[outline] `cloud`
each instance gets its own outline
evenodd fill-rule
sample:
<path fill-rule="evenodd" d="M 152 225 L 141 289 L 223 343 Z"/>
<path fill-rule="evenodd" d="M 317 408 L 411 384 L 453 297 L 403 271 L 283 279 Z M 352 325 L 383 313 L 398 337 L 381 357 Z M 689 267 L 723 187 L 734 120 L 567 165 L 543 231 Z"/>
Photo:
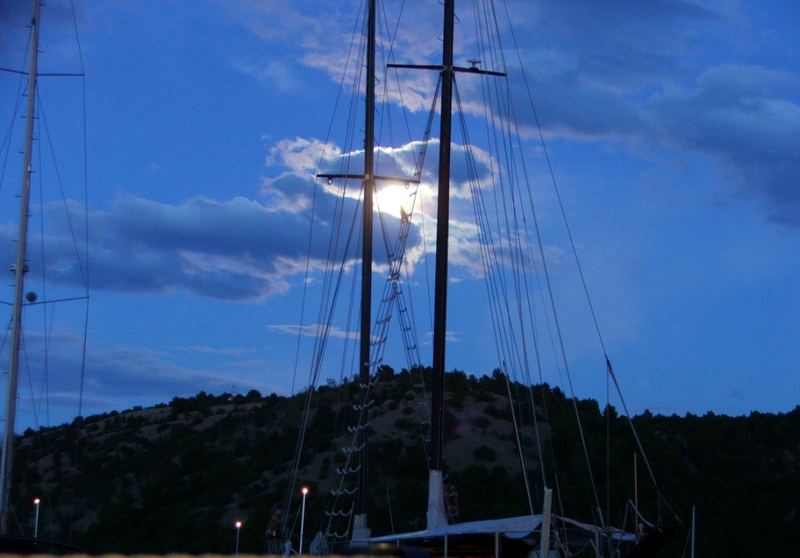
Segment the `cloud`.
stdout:
<path fill-rule="evenodd" d="M 260 63 L 241 61 L 236 61 L 233 66 L 245 75 L 252 77 L 267 86 L 272 90 L 287 94 L 300 90 L 303 86 L 290 62 L 281 60 L 270 60 Z"/>
<path fill-rule="evenodd" d="M 288 277 L 303 269 L 308 218 L 292 211 L 278 211 L 257 201 L 240 197 L 223 202 L 198 197 L 175 205 L 166 204 L 133 196 L 117 198 L 111 209 L 93 212 L 90 217 L 92 285 L 94 289 L 107 289 L 134 292 L 163 292 L 182 289 L 200 296 L 232 301 L 260 300 L 289 290 Z M 80 267 L 71 255 L 68 238 L 63 227 L 48 237 L 48 274 L 51 280 L 69 284 L 81 284 Z"/>
<path fill-rule="evenodd" d="M 213 393 L 219 393 L 231 390 L 234 383 L 229 370 L 231 364 L 226 363 L 219 368 L 182 366 L 173 362 L 170 352 L 128 346 L 92 347 L 87 361 L 86 394 L 88 411 L 126 408 L 133 404 L 145 405 L 169 401 L 172 397 L 193 395 L 201 390 Z M 257 389 L 265 393 L 278 390 L 274 385 L 247 377 L 242 384 L 240 376 L 240 382 L 236 389 Z M 248 368 L 254 368 L 252 363 Z"/>
<path fill-rule="evenodd" d="M 664 2 L 617 6 L 596 3 L 578 15 L 576 7 L 567 3 L 546 3 L 530 9 L 537 13 L 532 23 L 549 22 L 542 39 L 526 42 L 523 55 L 532 87 L 540 121 L 545 134 L 597 141 L 611 140 L 640 151 L 650 150 L 654 144 L 684 153 L 705 155 L 717 164 L 722 182 L 733 185 L 728 194 L 761 200 L 771 221 L 800 228 L 800 188 L 795 177 L 800 176 L 800 164 L 792 149 L 800 137 L 799 76 L 789 71 L 752 64 L 704 64 L 699 49 L 701 29 L 713 34 L 725 32 L 734 37 L 746 30 L 732 26 L 735 19 L 685 2 Z M 535 137 L 535 122 L 526 97 L 515 99 L 524 132 Z M 515 91 L 525 91 L 520 74 L 509 74 Z M 722 45 L 732 39 L 727 37 L 718 41 Z"/>
<path fill-rule="evenodd" d="M 169 401 L 176 396 L 190 396 L 201 390 L 213 393 L 257 389 L 263 393 L 283 391 L 277 386 L 263 380 L 270 363 L 256 359 L 235 359 L 252 351 L 234 349 L 230 350 L 198 347 L 186 347 L 179 349 L 199 350 L 203 353 L 229 358 L 216 365 L 186 366 L 175 362 L 175 352 L 123 345 L 100 345 L 90 340 L 87 352 L 83 396 L 83 412 L 84 416 L 116 409 L 125 409 L 137 404 L 145 406 Z M 20 415 L 23 424 L 35 426 L 58 423 L 69 420 L 77 414 L 80 398 L 82 337 L 63 328 L 57 328 L 47 334 L 48 354 L 47 406 L 37 402 L 35 410 L 28 395 L 33 393 L 34 401 L 43 400 L 44 370 L 42 336 L 34 330 L 26 333 L 26 374 L 22 377 L 20 387 Z M 234 380 L 229 372 L 231 368 L 258 373 L 251 376 L 239 374 Z"/>
<path fill-rule="evenodd" d="M 327 335 L 334 338 L 347 339 L 358 339 L 360 334 L 356 331 L 346 331 L 334 326 L 327 327 L 322 324 L 309 324 L 304 326 L 287 324 L 266 325 L 268 330 L 279 333 L 297 335 L 299 334 L 303 336 L 317 338 L 327 330 Z"/>
<path fill-rule="evenodd" d="M 177 394 L 184 395 L 194 394 L 198 389 L 230 389 L 230 383 L 221 372 L 210 370 L 197 370 L 176 365 L 170 362 L 168 354 L 154 350 L 128 347 L 101 348 L 89 342 L 86 360 L 83 391 L 81 395 L 82 359 L 83 337 L 60 326 L 47 334 L 47 349 L 45 354 L 42 335 L 34 329 L 25 332 L 26 373 L 21 377 L 20 392 L 20 418 L 23 424 L 36 426 L 60 423 L 70 419 L 78 413 L 80 400 L 83 400 L 83 414 L 87 415 L 110 410 L 127 408 L 134 404 L 151 404 L 168 401 Z M 44 353 L 49 374 L 45 372 Z"/>
<path fill-rule="evenodd" d="M 257 349 L 251 348 L 250 349 L 237 347 L 221 348 L 217 347 L 193 345 L 193 346 L 176 347 L 174 350 L 192 354 L 200 354 L 216 356 L 241 356 L 253 354 L 257 352 Z"/>
<path fill-rule="evenodd" d="M 39 71 L 43 73 L 54 72 L 79 72 L 81 67 L 74 22 L 77 18 L 79 28 L 83 26 L 88 16 L 84 5 L 78 3 L 54 2 L 47 5 L 42 11 L 40 16 L 44 23 L 41 29 L 41 43 L 47 47 L 41 50 Z M 32 11 L 30 2 L 0 2 L 0 67 L 23 70 L 29 45 Z M 75 13 L 73 20 L 73 8 Z"/>
<path fill-rule="evenodd" d="M 800 228 L 800 162 L 793 147 L 800 144 L 800 106 L 789 98 L 790 92 L 796 92 L 800 79 L 788 73 L 758 66 L 724 65 L 709 69 L 699 76 L 693 87 L 673 89 L 656 97 L 651 104 L 654 127 L 665 141 L 684 149 L 711 155 L 729 170 L 737 183 L 739 192 L 758 197 L 766 204 L 772 221 Z"/>
<path fill-rule="evenodd" d="M 798 124 L 797 83 L 793 76 L 764 67 L 726 64 L 708 66 L 704 58 L 709 37 L 715 37 L 719 47 L 749 33 L 747 21 L 731 6 L 716 6 L 712 9 L 687 0 L 664 0 L 644 3 L 603 1 L 579 5 L 555 1 L 510 3 L 507 9 L 498 7 L 500 19 L 510 16 L 529 76 L 544 132 L 574 138 L 617 141 L 647 149 L 654 141 L 680 150 L 712 156 L 738 185 L 738 192 L 762 199 L 773 221 L 799 227 L 798 190 L 793 180 L 799 171 L 790 147 L 797 144 Z M 407 25 L 408 12 L 399 26 L 383 39 L 381 53 L 391 41 L 395 62 L 435 64 L 439 62 L 440 5 L 415 6 L 415 25 Z M 325 6 L 328 32 L 303 34 L 301 62 L 326 72 L 334 82 L 340 80 L 350 44 L 345 38 L 352 29 L 353 14 L 342 6 Z M 293 30 L 318 27 L 306 10 L 281 1 L 270 7 L 258 6 L 259 17 L 249 23 L 253 31 L 270 40 L 286 39 Z M 405 100 L 412 110 L 427 110 L 433 85 L 427 72 L 398 72 Z M 456 60 L 475 57 L 478 45 L 469 35 L 474 25 L 472 10 L 461 8 L 458 13 Z M 480 83 L 467 77 L 458 80 L 468 109 L 476 114 Z M 515 99 L 525 132 L 535 134 L 533 115 L 526 98 Z M 504 29 L 502 39 L 509 58 L 514 57 L 512 36 Z M 514 91 L 523 91 L 521 75 L 512 71 L 510 77 Z M 393 11 L 385 19 L 393 23 L 400 14 Z M 399 102 L 399 94 L 390 92 L 390 101 Z M 484 61 L 483 67 L 496 66 L 498 62 Z M 355 81 L 349 81 L 351 89 L 359 90 Z M 685 77 L 695 75 L 693 84 Z"/>

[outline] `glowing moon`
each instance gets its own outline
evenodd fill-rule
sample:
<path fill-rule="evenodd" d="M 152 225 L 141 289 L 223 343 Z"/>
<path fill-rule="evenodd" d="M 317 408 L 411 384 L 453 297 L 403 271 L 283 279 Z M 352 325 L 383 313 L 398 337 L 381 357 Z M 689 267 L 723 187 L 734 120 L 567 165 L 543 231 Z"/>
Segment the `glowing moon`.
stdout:
<path fill-rule="evenodd" d="M 375 197 L 375 209 L 385 214 L 391 215 L 399 219 L 402 217 L 401 208 L 406 215 L 410 213 L 411 209 L 412 201 L 410 194 L 411 190 L 399 185 L 388 185 L 377 191 Z"/>

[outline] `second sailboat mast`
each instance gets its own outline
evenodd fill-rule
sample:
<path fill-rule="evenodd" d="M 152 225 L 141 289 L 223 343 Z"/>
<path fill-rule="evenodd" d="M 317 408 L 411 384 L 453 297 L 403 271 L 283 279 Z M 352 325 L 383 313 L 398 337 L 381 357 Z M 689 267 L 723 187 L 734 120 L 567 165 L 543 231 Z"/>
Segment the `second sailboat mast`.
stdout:
<path fill-rule="evenodd" d="M 444 429 L 443 421 L 446 325 L 447 301 L 449 215 L 450 161 L 452 110 L 452 97 L 454 76 L 453 63 L 454 0 L 446 0 L 445 5 L 443 37 L 443 57 L 441 73 L 442 88 L 441 99 L 438 181 L 435 294 L 434 305 L 433 363 L 431 438 L 430 469 L 437 471 L 442 471 L 442 452 Z"/>
<path fill-rule="evenodd" d="M 359 376 L 362 386 L 368 386 L 370 381 L 371 315 L 372 281 L 372 268 L 373 252 L 372 248 L 374 176 L 374 141 L 375 83 L 375 44 L 376 40 L 375 21 L 375 0 L 370 0 L 368 8 L 367 34 L 366 95 L 364 155 L 362 262 L 360 324 L 360 372 Z M 358 516 L 366 514 L 367 506 L 367 469 L 368 447 L 367 428 L 362 428 L 360 448 L 361 455 L 358 482 L 358 495 L 355 512 Z M 366 406 L 361 412 L 368 413 Z"/>

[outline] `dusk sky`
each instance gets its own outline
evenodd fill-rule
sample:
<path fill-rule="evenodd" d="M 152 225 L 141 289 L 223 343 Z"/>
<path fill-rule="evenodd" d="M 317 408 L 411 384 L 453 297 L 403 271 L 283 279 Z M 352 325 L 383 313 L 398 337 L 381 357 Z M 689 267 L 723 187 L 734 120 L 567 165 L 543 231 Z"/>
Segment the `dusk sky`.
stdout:
<path fill-rule="evenodd" d="M 796 36 L 800 7 L 797 2 L 674 2 L 507 2 L 557 179 L 608 351 L 632 412 L 737 414 L 788 411 L 800 403 L 800 48 Z M 91 284 L 83 414 L 154 404 L 201 391 L 287 393 L 307 382 L 308 366 L 301 363 L 293 381 L 298 326 L 316 323 L 311 310 L 301 319 L 306 253 L 322 258 L 323 244 L 308 245 L 309 208 L 316 162 L 328 128 L 361 1 L 74 1 L 85 76 Z M 31 232 L 31 275 L 39 278 L 44 245 L 49 298 L 81 296 L 82 284 L 69 229 L 83 231 L 81 79 L 42 77 L 40 95 L 65 195 L 33 193 Z M 81 302 L 59 304 L 44 327 L 41 317 L 26 318 L 26 349 L 20 384 L 19 427 L 59 424 L 77 414 L 84 307 Z M 488 375 L 496 365 L 486 312 L 478 301 L 485 297 L 467 204 L 455 204 L 448 367 Z M 0 187 L 0 260 L 6 270 L 14 258 L 22 137 L 20 74 L 1 74 L 2 134 L 15 122 Z M 555 276 L 555 288 L 565 325 L 578 396 L 605 399 L 604 368 L 575 283 Z M 393 54 L 397 63 L 440 63 L 440 2 L 406 1 Z M 40 73 L 81 71 L 69 1 L 49 0 L 43 8 Z M 23 68 L 28 7 L 16 1 L 0 3 L 0 67 Z M 408 78 L 406 94 L 416 120 L 427 112 L 433 81 L 428 77 Z M 430 362 L 428 302 L 424 294 L 415 300 L 424 361 Z M 50 140 L 39 134 L 42 180 L 54 179 Z M 457 0 L 459 39 L 471 24 L 472 2 Z M 527 147 L 534 156 L 539 150 L 529 113 L 521 112 Z M 557 206 L 545 195 L 541 208 L 546 228 L 557 221 Z M 467 67 L 474 45 L 466 39 L 456 46 L 456 63 Z M 545 241 L 551 254 L 568 254 L 564 237 Z M 403 2 L 386 1 L 386 20 L 394 22 Z M 46 382 L 41 365 L 43 336 L 50 338 Z M 548 184 L 546 167 L 532 166 L 532 181 Z M 390 350 L 387 362 L 400 369 L 406 363 Z M 3 283 L 3 302 L 12 300 L 11 279 Z M 417 221 L 410 243 L 418 248 L 422 232 Z M 423 265 L 417 265 L 411 282 L 424 282 Z M 423 213 L 433 213 L 436 199 L 426 198 Z M 340 377 L 334 368 L 324 370 L 321 380 Z M 387 222 L 397 224 L 397 212 L 387 208 Z M 376 272 L 375 289 L 380 292 L 384 275 Z M 8 360 L 8 344 L 3 341 L 3 368 Z M 312 265 L 310 286 L 320 279 Z M 334 129 L 330 142 L 343 146 Z M 63 218 L 66 205 L 75 222 Z"/>

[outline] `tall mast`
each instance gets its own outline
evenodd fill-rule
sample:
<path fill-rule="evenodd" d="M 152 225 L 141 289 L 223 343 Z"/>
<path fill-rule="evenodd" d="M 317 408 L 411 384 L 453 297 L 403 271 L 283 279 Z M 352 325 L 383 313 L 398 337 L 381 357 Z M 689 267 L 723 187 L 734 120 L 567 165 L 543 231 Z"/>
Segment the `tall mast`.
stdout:
<path fill-rule="evenodd" d="M 367 19 L 367 58 L 364 157 L 364 174 L 317 174 L 318 178 L 362 180 L 364 190 L 363 195 L 363 224 L 360 333 L 359 360 L 359 381 L 366 390 L 370 384 L 371 334 L 372 263 L 373 259 L 372 241 L 373 233 L 373 200 L 376 182 L 380 180 L 409 183 L 419 183 L 418 177 L 408 178 L 388 176 L 379 176 L 374 174 L 374 150 L 375 146 L 374 127 L 375 102 L 376 10 L 376 0 L 369 0 Z M 367 474 L 368 448 L 367 429 L 369 401 L 364 400 L 359 423 L 360 468 L 358 474 L 358 494 L 356 498 L 352 528 L 352 540 L 364 540 L 369 537 L 370 531 L 367 525 Z"/>
<path fill-rule="evenodd" d="M 372 247 L 373 225 L 374 157 L 375 64 L 376 37 L 375 26 L 375 0 L 370 0 L 368 8 L 367 37 L 366 99 L 365 118 L 363 201 L 362 273 L 361 280 L 360 337 L 360 381 L 363 387 L 369 385 L 370 379 L 372 270 L 373 251 Z M 367 428 L 362 428 L 360 436 L 360 469 L 358 475 L 358 493 L 355 510 L 356 517 L 362 516 L 363 523 L 355 526 L 366 528 L 367 498 L 367 473 L 368 443 Z M 366 406 L 361 412 L 368 413 Z"/>
<path fill-rule="evenodd" d="M 454 0 L 446 0 L 444 7 L 443 52 L 441 75 L 442 86 L 441 95 L 439 159 L 438 176 L 437 227 L 436 249 L 433 350 L 432 405 L 431 430 L 431 444 L 427 525 L 429 529 L 439 527 L 447 522 L 444 506 L 444 497 L 442 473 L 442 452 L 444 432 L 444 392 L 448 257 L 450 166 L 450 160 L 452 109 L 452 96 L 454 75 L 453 62 Z"/>
<path fill-rule="evenodd" d="M 0 533 L 8 534 L 8 507 L 10 483 L 12 472 L 14 432 L 15 426 L 16 404 L 18 387 L 19 355 L 21 344 L 21 335 L 24 280 L 28 225 L 32 148 L 38 57 L 40 6 L 40 0 L 33 0 L 33 14 L 31 22 L 31 37 L 28 68 L 28 81 L 25 143 L 24 147 L 17 255 L 14 271 L 15 275 L 15 288 L 13 312 L 5 427 L 0 465 Z"/>
<path fill-rule="evenodd" d="M 440 128 L 436 255 L 435 299 L 434 306 L 432 416 L 431 469 L 442 471 L 444 378 L 445 370 L 445 351 L 447 300 L 449 213 L 450 165 L 452 106 L 452 95 L 454 74 L 453 63 L 454 0 L 445 0 L 443 60 L 441 74 L 442 78 Z"/>
<path fill-rule="evenodd" d="M 431 444 L 429 466 L 429 486 L 427 520 L 428 529 L 441 527 L 447 523 L 445 511 L 442 470 L 442 453 L 444 433 L 444 401 L 448 260 L 450 167 L 452 116 L 452 102 L 455 72 L 464 72 L 475 75 L 506 76 L 503 72 L 479 70 L 474 64 L 471 68 L 456 67 L 453 63 L 454 24 L 455 20 L 454 0 L 444 0 L 443 49 L 442 65 L 388 64 L 389 68 L 399 68 L 433 70 L 440 72 L 441 80 L 440 128 L 437 219 L 435 295 L 434 308 L 432 405 L 431 412 Z"/>

